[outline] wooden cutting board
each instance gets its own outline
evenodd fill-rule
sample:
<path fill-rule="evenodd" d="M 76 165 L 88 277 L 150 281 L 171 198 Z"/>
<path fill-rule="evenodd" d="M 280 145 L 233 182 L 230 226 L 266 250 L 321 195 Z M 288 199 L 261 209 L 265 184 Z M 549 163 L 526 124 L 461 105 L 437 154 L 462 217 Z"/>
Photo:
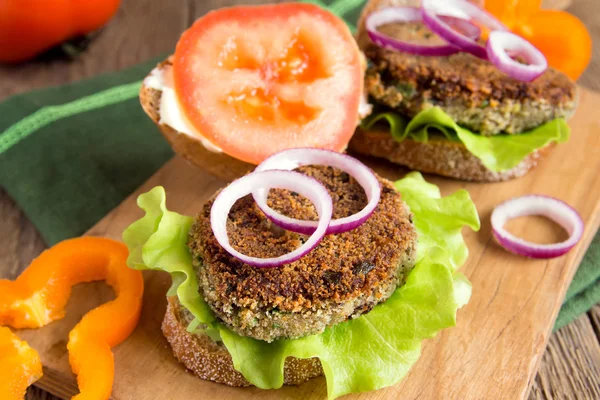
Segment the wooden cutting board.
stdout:
<path fill-rule="evenodd" d="M 468 183 L 429 176 L 427 180 L 440 186 L 444 195 L 461 188 L 469 190 L 480 214 L 482 226 L 478 233 L 465 229 L 464 233 L 471 255 L 462 270 L 473 283 L 473 295 L 470 303 L 458 313 L 458 326 L 444 331 L 434 339 L 425 341 L 421 358 L 402 383 L 386 389 L 350 396 L 357 399 L 385 399 L 389 398 L 418 399 L 521 399 L 526 397 L 570 281 L 600 222 L 600 95 L 582 89 L 580 106 L 571 123 L 573 134 L 569 142 L 559 146 L 533 172 L 518 180 L 495 184 Z M 159 329 L 165 308 L 165 293 L 170 284 L 169 275 L 158 272 L 145 272 L 144 308 L 139 326 L 130 338 L 115 349 L 116 375 L 112 398 L 119 400 L 190 399 L 238 399 L 327 398 L 324 378 L 314 379 L 298 387 L 285 387 L 279 390 L 265 391 L 254 388 L 233 388 L 200 380 L 191 375 L 176 361 Z M 490 214 L 495 205 L 506 199 L 528 193 L 542 193 L 563 199 L 579 211 L 586 224 L 583 240 L 564 257 L 548 260 L 530 260 L 506 252 L 493 240 L 490 225 Z M 123 229 L 143 214 L 135 204 L 136 196 L 156 185 L 166 187 L 168 205 L 172 210 L 191 215 L 200 209 L 203 202 L 226 183 L 176 157 L 169 162 L 138 190 L 87 233 L 119 239 Z M 36 331 L 22 331 L 18 334 L 40 352 L 45 369 L 44 376 L 36 385 L 54 394 L 67 398 L 78 392 L 69 364 L 65 347 L 69 331 L 89 309 L 112 298 L 111 290 L 99 283 L 76 287 L 68 306 L 66 318 Z M 530 218 L 509 223 L 512 232 L 526 237 L 552 241 L 563 239 L 564 233 L 543 219 Z M 367 160 L 379 173 L 391 179 L 399 179 L 406 171 L 386 163 Z"/>

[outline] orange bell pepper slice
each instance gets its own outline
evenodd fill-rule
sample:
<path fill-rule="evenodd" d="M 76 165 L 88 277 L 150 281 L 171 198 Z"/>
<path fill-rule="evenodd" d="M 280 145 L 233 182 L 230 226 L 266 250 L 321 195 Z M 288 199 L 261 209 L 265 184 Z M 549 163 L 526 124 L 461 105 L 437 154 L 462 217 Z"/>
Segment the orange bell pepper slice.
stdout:
<path fill-rule="evenodd" d="M 592 47 L 592 41 L 589 32 L 581 20 L 569 13 L 562 11 L 541 9 L 541 0 L 485 0 L 485 8 L 504 23 L 512 31 L 528 40 L 546 56 L 549 65 L 564 73 L 572 79 L 577 80 L 585 70 L 591 59 Z"/>
<path fill-rule="evenodd" d="M 485 0 L 484 5 L 485 9 L 497 18 L 509 28 L 512 30 L 522 21 L 529 19 L 530 16 L 541 10 L 542 4 L 542 0 Z"/>
<path fill-rule="evenodd" d="M 64 41 L 78 36 L 87 34 L 103 26 L 118 11 L 121 0 L 1 0 L 0 5 L 0 62 L 7 62 L 12 63 L 25 61 Z"/>
<path fill-rule="evenodd" d="M 138 322 L 141 310 L 143 291 L 143 278 L 140 272 L 127 268 L 126 261 L 129 252 L 124 244 L 109 239 L 93 237 L 84 237 L 64 241 L 45 251 L 14 281 L 0 280 L 0 325 L 8 325 L 18 329 L 41 327 L 64 316 L 64 308 L 70 295 L 72 286 L 79 283 L 103 280 L 115 290 L 115 299 L 88 312 L 69 334 L 68 350 L 71 367 L 77 378 L 80 393 L 72 399 L 81 400 L 102 400 L 109 399 L 114 378 L 114 362 L 111 348 L 123 341 L 131 334 Z M 8 339 L 0 337 L 0 347 L 6 345 Z M 8 378 L 0 375 L 0 381 Z M 2 362 L 0 368 L 6 368 Z"/>
<path fill-rule="evenodd" d="M 4 400 L 16 400 L 23 399 L 26 393 L 27 387 L 42 376 L 42 366 L 40 358 L 37 352 L 28 346 L 26 342 L 22 341 L 8 328 L 4 327 L 0 327 L 0 398 Z"/>

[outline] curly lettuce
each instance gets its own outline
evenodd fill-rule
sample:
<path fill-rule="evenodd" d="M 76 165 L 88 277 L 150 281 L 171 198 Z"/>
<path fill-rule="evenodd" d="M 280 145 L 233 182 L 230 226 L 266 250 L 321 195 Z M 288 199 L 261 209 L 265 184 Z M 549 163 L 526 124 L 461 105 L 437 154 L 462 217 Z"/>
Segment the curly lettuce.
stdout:
<path fill-rule="evenodd" d="M 398 383 L 420 357 L 422 339 L 434 337 L 439 330 L 456 325 L 456 311 L 468 302 L 471 294 L 471 286 L 468 280 L 455 270 L 466 260 L 468 252 L 461 233 L 463 225 L 478 231 L 480 224 L 476 209 L 466 192 L 462 190 L 443 198 L 437 187 L 426 182 L 419 173 L 412 173 L 396 182 L 396 186 L 411 209 L 418 234 L 418 260 L 403 286 L 397 289 L 389 299 L 361 317 L 327 328 L 323 333 L 294 340 L 280 340 L 270 343 L 238 335 L 217 320 L 200 294 L 187 245 L 187 235 L 192 219 L 166 209 L 164 188 L 157 187 L 139 197 L 138 204 L 147 214 L 124 231 L 123 239 L 131 251 L 127 264 L 136 269 L 164 270 L 173 276 L 173 284 L 168 294 L 178 296 L 180 301 L 195 317 L 192 329 L 202 326 L 211 337 L 221 339 L 232 356 L 234 366 L 246 379 L 259 388 L 274 389 L 282 386 L 284 361 L 287 357 L 306 358 L 319 357 L 327 380 L 328 397 L 332 399 L 350 393 L 374 390 Z"/>
<path fill-rule="evenodd" d="M 570 130 L 565 120 L 558 118 L 523 133 L 514 135 L 504 134 L 489 136 L 479 135 L 459 125 L 439 107 L 433 107 L 422 111 L 409 121 L 406 117 L 391 111 L 375 113 L 363 121 L 361 125 L 364 129 L 370 129 L 378 122 L 385 122 L 389 124 L 392 137 L 397 141 L 401 141 L 407 138 L 420 142 L 427 142 L 431 133 L 441 133 L 448 140 L 461 142 L 473 155 L 480 159 L 484 166 L 493 172 L 500 172 L 512 169 L 531 153 L 536 150 L 544 147 L 552 142 L 562 143 L 568 141 Z"/>
<path fill-rule="evenodd" d="M 181 304 L 189 310 L 195 318 L 191 325 L 192 329 L 201 324 L 212 326 L 216 319 L 211 310 L 199 293 L 197 278 L 192 266 L 192 259 L 187 246 L 188 233 L 193 222 L 193 218 L 170 211 L 166 208 L 166 195 L 163 187 L 158 186 L 146 193 L 139 196 L 137 200 L 138 206 L 145 211 L 145 216 L 130 225 L 123 233 L 122 237 L 129 250 L 127 263 L 130 268 L 140 270 L 160 270 L 170 273 L 172 278 L 172 284 L 166 296 L 177 295 Z"/>

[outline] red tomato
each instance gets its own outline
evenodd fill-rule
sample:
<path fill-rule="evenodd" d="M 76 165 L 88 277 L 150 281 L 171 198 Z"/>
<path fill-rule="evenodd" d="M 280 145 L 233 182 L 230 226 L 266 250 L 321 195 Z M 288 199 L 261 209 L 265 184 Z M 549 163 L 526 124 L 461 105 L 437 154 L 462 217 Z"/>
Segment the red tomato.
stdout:
<path fill-rule="evenodd" d="M 232 7 L 211 12 L 199 19 L 182 36 L 177 45 L 173 68 L 176 93 L 186 116 L 197 130 L 208 140 L 223 149 L 225 153 L 244 161 L 257 164 L 270 155 L 284 149 L 298 147 L 315 147 L 339 151 L 344 150 L 356 127 L 363 80 L 360 51 L 346 24 L 337 17 L 315 5 L 287 3 L 275 5 Z"/>

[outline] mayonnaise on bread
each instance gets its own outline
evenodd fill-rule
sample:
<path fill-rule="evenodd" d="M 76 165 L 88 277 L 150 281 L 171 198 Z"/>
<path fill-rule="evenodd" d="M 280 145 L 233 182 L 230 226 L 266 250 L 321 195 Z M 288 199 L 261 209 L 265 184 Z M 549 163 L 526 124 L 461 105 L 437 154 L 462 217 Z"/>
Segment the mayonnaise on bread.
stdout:
<path fill-rule="evenodd" d="M 163 65 L 155 68 L 150 73 L 144 80 L 143 84 L 148 87 L 162 92 L 161 96 L 159 109 L 160 117 L 159 123 L 167 125 L 179 132 L 187 135 L 199 140 L 207 150 L 217 153 L 221 153 L 222 149 L 212 143 L 207 139 L 194 127 L 183 113 L 183 111 L 177 99 L 173 83 L 172 65 Z"/>
<path fill-rule="evenodd" d="M 153 69 L 149 75 L 143 80 L 143 85 L 149 88 L 163 92 L 161 93 L 159 110 L 160 118 L 159 123 L 167 125 L 180 133 L 184 134 L 199 140 L 206 149 L 212 152 L 218 153 L 222 153 L 222 149 L 211 142 L 200 133 L 191 123 L 184 114 L 182 109 L 177 99 L 173 82 L 172 65 L 168 64 L 163 64 Z M 368 103 L 364 92 L 359 105 L 357 124 L 372 112 L 372 104 Z"/>

